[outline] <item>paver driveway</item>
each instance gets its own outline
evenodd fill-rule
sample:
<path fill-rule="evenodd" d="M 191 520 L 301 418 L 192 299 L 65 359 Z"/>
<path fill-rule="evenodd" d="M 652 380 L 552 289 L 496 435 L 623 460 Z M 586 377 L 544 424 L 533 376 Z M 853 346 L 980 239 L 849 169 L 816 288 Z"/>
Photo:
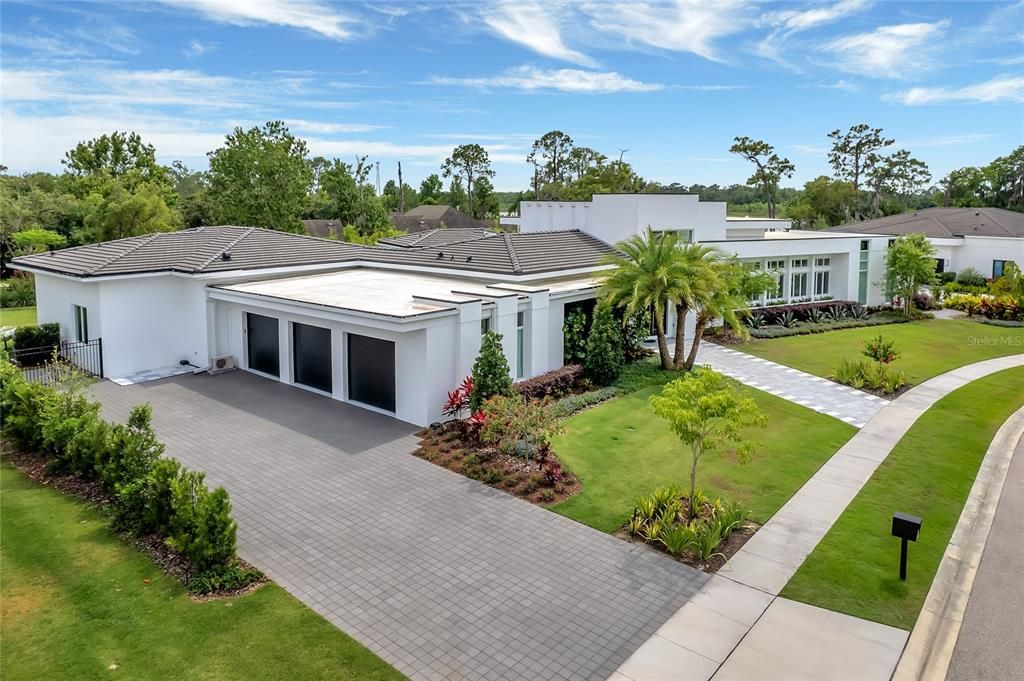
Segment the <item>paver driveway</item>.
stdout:
<path fill-rule="evenodd" d="M 153 406 L 155 427 L 170 455 L 207 472 L 209 480 L 230 490 L 239 526 L 239 553 L 313 608 L 413 679 L 590 679 L 607 677 L 706 581 L 708 576 L 649 550 L 629 544 L 409 455 L 416 444 L 413 426 L 244 372 L 215 376 L 182 376 L 130 387 L 101 382 L 93 388 L 109 418 L 124 419 L 131 405 L 148 400 Z"/>

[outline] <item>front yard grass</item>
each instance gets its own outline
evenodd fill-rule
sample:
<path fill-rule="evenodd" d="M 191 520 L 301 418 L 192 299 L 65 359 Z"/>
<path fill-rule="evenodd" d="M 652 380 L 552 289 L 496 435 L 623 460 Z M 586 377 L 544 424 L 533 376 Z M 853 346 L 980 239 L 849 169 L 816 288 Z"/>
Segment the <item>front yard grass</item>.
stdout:
<path fill-rule="evenodd" d="M 27 326 L 31 326 L 36 324 L 37 319 L 35 306 L 30 307 L 8 308 L 0 308 L 0 327 L 7 326 L 14 327 Z"/>
<path fill-rule="evenodd" d="M 881 334 L 894 340 L 901 355 L 891 366 L 905 370 L 909 384 L 918 384 L 929 378 L 961 366 L 995 357 L 1024 352 L 1024 328 L 999 327 L 966 320 L 923 320 L 908 323 L 834 331 L 818 334 L 763 340 L 754 340 L 734 347 L 739 350 L 828 379 L 843 359 L 860 360 L 864 341 Z"/>
<path fill-rule="evenodd" d="M 782 596 L 908 630 L 913 627 L 991 439 L 1001 424 L 1024 403 L 1024 368 L 1014 368 L 975 381 L 942 398 L 913 425 L 783 590 Z M 899 581 L 899 540 L 890 536 L 891 516 L 897 510 L 923 517 L 918 541 L 909 545 L 907 582 Z"/>
<path fill-rule="evenodd" d="M 584 484 L 581 493 L 552 508 L 554 511 L 605 532 L 614 532 L 627 520 L 637 497 L 669 483 L 689 484 L 689 448 L 684 448 L 663 419 L 656 415 L 647 400 L 662 388 L 652 387 L 602 404 L 565 420 L 566 432 L 555 439 L 553 450 Z M 697 482 L 710 494 L 741 503 L 755 522 L 764 523 L 836 451 L 855 433 L 853 426 L 753 388 L 744 388 L 768 416 L 768 426 L 748 433 L 757 446 L 754 460 L 740 465 L 733 455 L 708 454 L 701 458 Z"/>
<path fill-rule="evenodd" d="M 99 511 L 35 483 L 6 463 L 0 466 L 0 518 L 3 540 L 0 568 L 0 635 L 3 641 L 0 663 L 5 680 L 126 678 L 131 679 L 400 679 L 405 677 L 271 582 L 245 597 L 201 603 L 192 600 L 177 582 L 163 574 L 149 559 L 112 534 Z"/>

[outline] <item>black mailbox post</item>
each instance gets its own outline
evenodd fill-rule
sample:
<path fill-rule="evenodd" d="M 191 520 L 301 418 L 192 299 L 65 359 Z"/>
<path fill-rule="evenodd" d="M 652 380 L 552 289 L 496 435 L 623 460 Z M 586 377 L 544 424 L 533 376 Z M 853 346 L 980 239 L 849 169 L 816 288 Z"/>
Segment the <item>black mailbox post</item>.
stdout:
<path fill-rule="evenodd" d="M 893 516 L 892 521 L 892 535 L 901 539 L 900 575 L 900 579 L 905 581 L 906 576 L 908 541 L 916 541 L 919 533 L 922 521 L 921 518 L 897 511 Z"/>

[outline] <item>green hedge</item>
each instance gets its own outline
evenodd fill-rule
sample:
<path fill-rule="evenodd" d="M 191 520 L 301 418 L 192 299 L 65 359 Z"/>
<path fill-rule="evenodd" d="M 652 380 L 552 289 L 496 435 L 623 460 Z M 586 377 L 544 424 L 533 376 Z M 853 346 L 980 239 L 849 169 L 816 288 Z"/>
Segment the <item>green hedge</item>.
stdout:
<path fill-rule="evenodd" d="M 771 339 L 791 336 L 815 334 L 838 330 L 909 322 L 910 318 L 892 315 L 888 316 L 874 317 L 861 320 L 846 320 L 828 323 L 817 323 L 805 322 L 791 328 L 779 327 L 768 327 L 756 329 L 748 329 L 751 337 L 759 339 Z"/>
<path fill-rule="evenodd" d="M 230 499 L 223 488 L 208 490 L 203 473 L 189 470 L 173 459 L 163 458 L 164 447 L 153 431 L 149 404 L 134 406 L 126 424 L 110 423 L 100 418 L 100 404 L 84 396 L 74 380 L 58 388 L 26 381 L 17 369 L 4 358 L 0 362 L 0 427 L 5 438 L 19 448 L 44 454 L 52 470 L 96 481 L 114 498 L 113 521 L 116 528 L 139 534 L 158 533 L 190 562 L 199 590 L 224 582 L 216 575 L 236 572 L 236 524 L 231 515 Z"/>

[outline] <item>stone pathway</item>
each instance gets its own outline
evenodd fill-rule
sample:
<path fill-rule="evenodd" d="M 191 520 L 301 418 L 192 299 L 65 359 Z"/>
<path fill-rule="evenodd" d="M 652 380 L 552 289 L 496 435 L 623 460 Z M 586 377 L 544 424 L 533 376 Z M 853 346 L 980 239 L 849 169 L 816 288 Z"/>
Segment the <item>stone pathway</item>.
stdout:
<path fill-rule="evenodd" d="M 151 402 L 156 433 L 167 444 L 167 454 L 208 473 L 209 482 L 229 489 L 238 525 L 239 552 L 288 591 L 412 679 L 585 680 L 607 677 L 710 577 L 647 548 L 633 545 L 412 456 L 415 426 L 243 372 L 215 375 L 189 375 L 124 387 L 105 381 L 91 387 L 108 418 L 124 419 L 133 404 Z"/>
<path fill-rule="evenodd" d="M 860 428 L 886 405 L 889 401 L 875 396 L 796 369 L 706 341 L 699 348 L 696 363 L 710 366 L 715 370 L 752 387 L 839 419 L 856 427 Z"/>
<path fill-rule="evenodd" d="M 720 668 L 721 650 L 727 648 L 732 656 L 745 656 L 744 645 L 758 645 L 765 636 L 789 636 L 784 623 L 763 616 L 770 604 L 904 434 L 923 413 L 945 395 L 974 380 L 1005 369 L 1024 366 L 1024 354 L 992 359 L 961 367 L 924 382 L 888 404 L 857 433 L 763 526 L 702 589 L 704 599 L 692 598 L 668 622 L 675 620 L 681 625 L 671 634 L 674 647 L 665 646 L 667 638 L 661 630 L 631 656 L 612 678 L 649 681 L 678 677 L 660 675 L 660 671 L 683 667 L 694 653 L 709 661 L 706 665 L 687 677 L 705 681 Z M 831 639 L 837 658 L 818 654 L 822 664 L 810 677 L 822 680 L 847 678 L 843 666 L 830 665 L 828 660 L 849 659 L 876 654 L 870 644 L 858 653 L 842 635 Z M 810 651 L 800 644 L 778 652 L 771 673 L 762 668 L 761 675 L 794 678 L 804 673 Z M 731 618 L 743 627 L 719 626 L 719 635 L 711 643 L 701 631 L 706 621 L 693 606 L 723 614 L 737 599 L 747 605 L 739 617 Z M 885 627 L 865 636 L 866 645 L 879 636 L 895 645 Z M 863 676 L 874 681 L 886 681 L 893 670 L 883 676 Z M 756 613 L 757 594 L 763 595 L 764 608 Z M 775 634 L 764 634 L 764 628 L 783 627 Z"/>

